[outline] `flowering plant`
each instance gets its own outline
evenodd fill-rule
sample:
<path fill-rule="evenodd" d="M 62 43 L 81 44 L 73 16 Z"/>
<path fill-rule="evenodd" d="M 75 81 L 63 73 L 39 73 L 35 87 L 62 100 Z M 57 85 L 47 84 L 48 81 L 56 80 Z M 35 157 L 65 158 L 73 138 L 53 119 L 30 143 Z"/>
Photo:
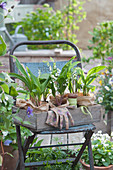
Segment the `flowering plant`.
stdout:
<path fill-rule="evenodd" d="M 104 106 L 104 107 L 107 113 L 109 110 L 113 110 L 113 70 L 110 71 L 110 73 L 108 69 L 106 69 L 104 73 L 102 73 L 101 77 L 100 75 L 100 80 L 99 82 L 100 84 L 98 92 L 96 96 L 98 97 L 96 97 L 97 99 L 97 103 L 98 103 Z"/>
<path fill-rule="evenodd" d="M 107 134 L 102 134 L 102 131 L 98 131 L 98 133 L 94 133 L 91 139 L 92 143 L 92 149 L 93 155 L 94 165 L 97 166 L 106 166 L 113 165 L 113 142 L 110 141 L 110 136 Z M 82 160 L 87 164 L 89 164 L 88 150 L 87 147 L 83 153 L 82 158 Z"/>
<path fill-rule="evenodd" d="M 12 107 L 14 103 L 13 97 L 17 95 L 17 93 L 15 89 L 16 84 L 14 84 L 13 80 L 9 77 L 7 73 L 3 72 L 1 72 L 0 75 L 0 142 L 1 140 L 0 145 L 2 149 L 2 153 L 0 155 L 0 162 L 1 170 L 4 169 L 3 164 L 4 160 L 4 156 L 5 154 L 9 154 L 10 156 L 12 155 L 4 151 L 3 142 L 4 144 L 4 145 L 8 145 L 13 142 L 15 145 L 16 133 L 16 129 L 14 127 L 12 119 Z M 10 17 L 9 14 L 14 6 L 10 7 L 12 8 L 7 10 L 6 6 L 6 2 L 4 2 L 0 1 L 0 22 L 1 23 L 3 22 L 4 18 L 9 17 Z M 1 56 L 5 55 L 7 46 L 3 39 L 3 38 L 0 34 L 0 56 Z M 3 10 L 5 10 L 7 12 L 5 16 L 1 11 Z M 0 63 L 0 68 L 2 68 L 2 63 Z"/>

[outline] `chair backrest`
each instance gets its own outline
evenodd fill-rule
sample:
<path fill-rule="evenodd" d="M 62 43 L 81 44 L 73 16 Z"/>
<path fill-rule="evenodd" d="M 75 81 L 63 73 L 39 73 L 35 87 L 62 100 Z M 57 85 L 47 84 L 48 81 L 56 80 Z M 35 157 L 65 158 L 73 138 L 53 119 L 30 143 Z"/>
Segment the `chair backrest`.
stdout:
<path fill-rule="evenodd" d="M 65 40 L 51 40 L 47 41 L 26 41 L 18 43 L 11 49 L 9 57 L 10 68 L 10 72 L 17 72 L 17 69 L 12 57 L 10 56 L 13 55 L 14 52 L 17 47 L 24 45 L 46 45 L 50 44 L 48 45 L 57 44 L 66 44 L 70 46 L 74 49 L 76 58 L 75 57 L 75 61 L 81 61 L 80 53 L 78 47 L 69 41 Z M 30 68 L 31 72 L 36 76 L 38 76 L 38 70 L 40 70 L 42 74 L 43 73 L 48 73 L 49 71 L 49 69 L 46 63 L 42 62 L 34 63 L 22 62 L 22 64 L 23 64 L 29 68 Z M 61 68 L 69 61 L 56 61 L 56 65 L 59 69 L 63 69 Z M 81 63 L 79 63 L 78 66 L 81 67 L 82 67 Z M 51 66 L 52 64 L 52 62 L 48 62 L 50 63 Z"/>

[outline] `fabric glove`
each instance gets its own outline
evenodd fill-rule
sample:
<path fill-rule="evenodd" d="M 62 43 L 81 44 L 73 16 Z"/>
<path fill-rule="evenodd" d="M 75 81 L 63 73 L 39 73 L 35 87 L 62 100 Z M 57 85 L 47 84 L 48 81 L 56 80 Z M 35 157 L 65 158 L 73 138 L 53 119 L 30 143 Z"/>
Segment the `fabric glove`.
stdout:
<path fill-rule="evenodd" d="M 65 120 L 65 125 L 66 129 L 69 129 L 69 119 L 71 123 L 71 127 L 72 126 L 74 125 L 74 121 L 69 111 L 65 106 L 65 108 L 53 107 L 49 112 L 48 110 L 48 114 L 46 122 L 48 124 L 55 127 L 58 127 L 58 124 L 60 124 L 60 129 L 62 129 L 63 125 L 63 120 Z"/>

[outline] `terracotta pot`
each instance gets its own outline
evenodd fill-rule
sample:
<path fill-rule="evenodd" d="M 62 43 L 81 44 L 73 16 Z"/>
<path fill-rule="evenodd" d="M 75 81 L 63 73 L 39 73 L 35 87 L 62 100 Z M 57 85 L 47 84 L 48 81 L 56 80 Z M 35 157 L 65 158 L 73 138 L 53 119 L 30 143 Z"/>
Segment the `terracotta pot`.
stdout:
<path fill-rule="evenodd" d="M 12 158 L 10 155 L 6 154 L 4 156 L 4 160 L 3 164 L 4 170 L 15 170 L 17 161 L 18 159 L 18 150 L 12 150 L 14 149 L 10 146 L 3 146 L 4 148 L 4 152 L 7 152 L 11 154 L 12 155 L 14 156 Z M 1 146 L 0 148 L 0 154 L 1 152 Z"/>
<path fill-rule="evenodd" d="M 77 96 L 77 93 L 68 93 L 68 98 L 77 98 L 78 94 Z"/>
<path fill-rule="evenodd" d="M 101 166 L 103 167 L 94 166 L 94 170 L 113 170 L 113 165 L 109 165 L 108 167 Z M 85 170 L 90 170 L 90 165 L 85 163 L 81 160 L 80 161 Z"/>

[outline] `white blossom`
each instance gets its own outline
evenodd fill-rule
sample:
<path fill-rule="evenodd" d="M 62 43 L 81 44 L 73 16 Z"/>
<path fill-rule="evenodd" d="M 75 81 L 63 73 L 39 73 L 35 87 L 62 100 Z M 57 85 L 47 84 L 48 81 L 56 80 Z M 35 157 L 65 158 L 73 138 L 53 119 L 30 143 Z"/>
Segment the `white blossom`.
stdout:
<path fill-rule="evenodd" d="M 112 85 L 113 85 L 113 78 L 112 76 L 109 80 L 109 84 Z"/>
<path fill-rule="evenodd" d="M 108 91 L 111 89 L 107 86 L 105 86 L 105 89 Z"/>
<path fill-rule="evenodd" d="M 95 160 L 95 161 L 97 165 L 99 161 L 97 160 Z"/>
<path fill-rule="evenodd" d="M 8 131 L 2 131 L 3 137 L 4 140 L 4 137 L 8 135 Z"/>
<path fill-rule="evenodd" d="M 101 97 L 99 97 L 98 100 L 99 103 L 102 103 L 103 102 L 103 98 Z"/>
<path fill-rule="evenodd" d="M 105 162 L 105 159 L 102 158 L 102 162 Z"/>

